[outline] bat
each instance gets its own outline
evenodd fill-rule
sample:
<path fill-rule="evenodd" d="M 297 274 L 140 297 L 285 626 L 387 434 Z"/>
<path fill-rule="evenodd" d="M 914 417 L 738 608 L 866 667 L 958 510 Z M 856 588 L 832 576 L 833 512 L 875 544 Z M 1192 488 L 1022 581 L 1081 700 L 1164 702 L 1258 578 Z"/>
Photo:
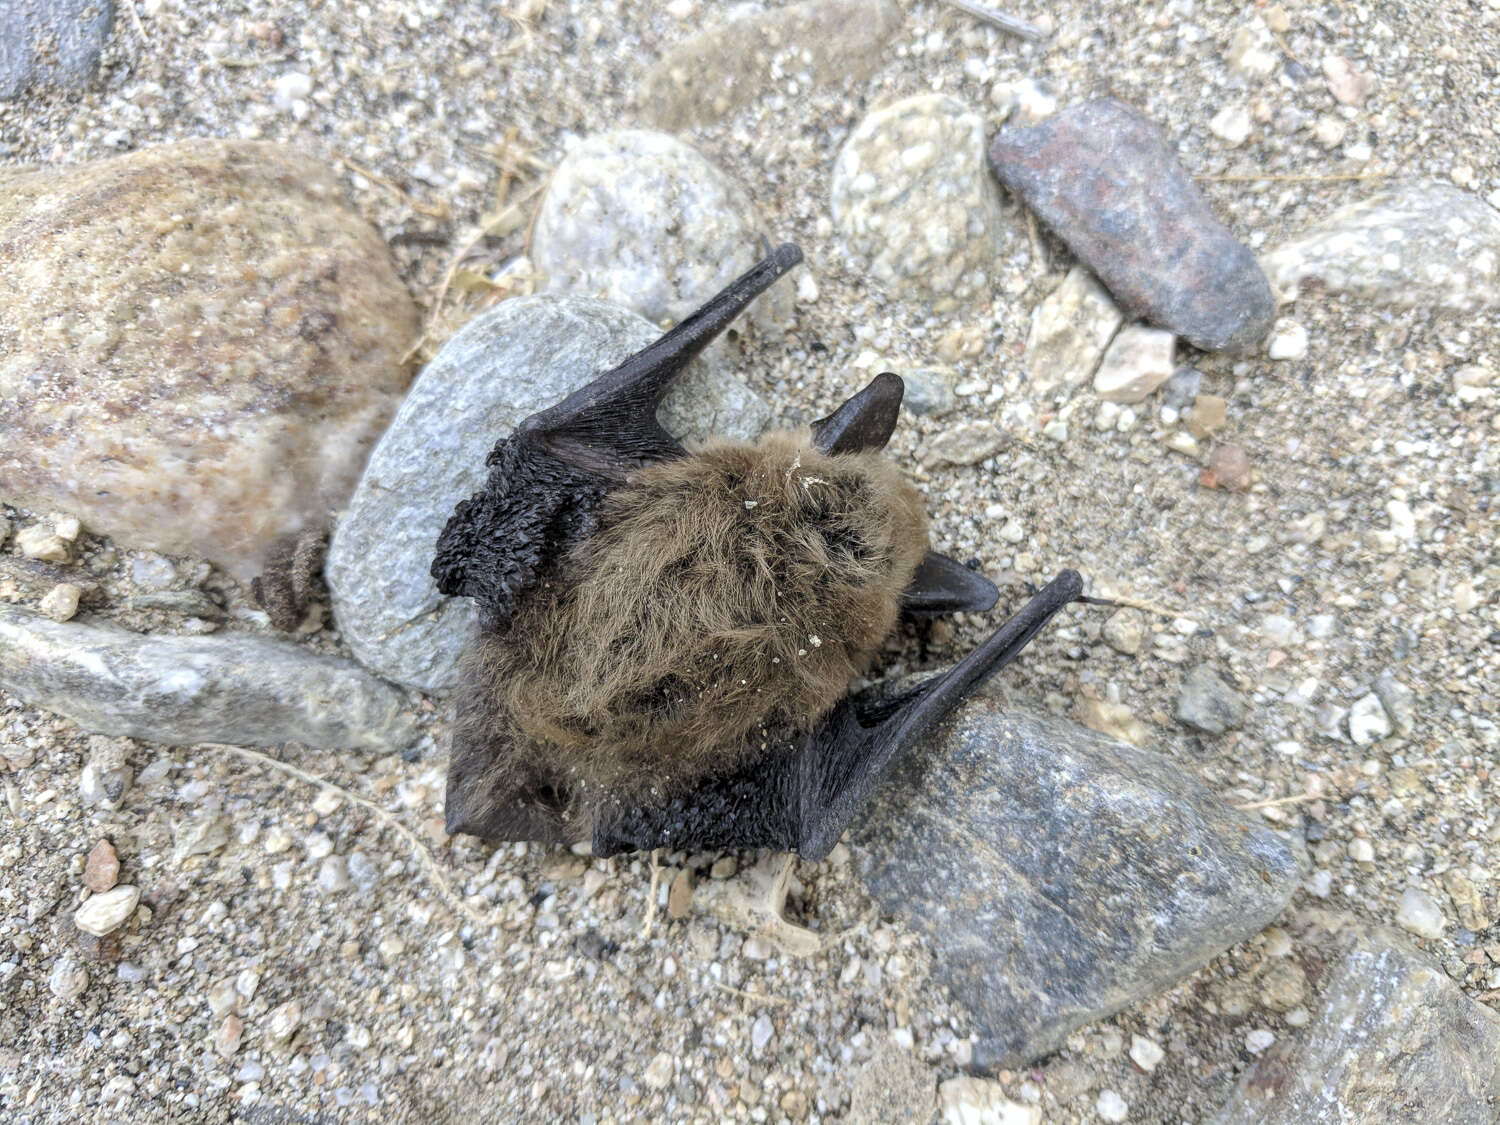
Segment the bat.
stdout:
<path fill-rule="evenodd" d="M 654 849 L 778 849 L 822 859 L 896 760 L 972 691 L 1015 657 L 1060 609 L 1083 596 L 1080 574 L 1065 569 L 982 644 L 952 668 L 900 694 L 848 691 L 901 619 L 992 608 L 999 593 L 987 579 L 927 547 L 928 531 L 920 496 L 882 452 L 896 425 L 904 388 L 900 377 L 884 372 L 832 413 L 799 433 L 771 433 L 752 443 L 711 442 L 689 453 L 661 428 L 654 415 L 673 379 L 762 292 L 803 259 L 796 245 L 783 244 L 655 342 L 553 406 L 529 417 L 489 452 L 485 487 L 457 505 L 437 543 L 431 572 L 441 593 L 475 599 L 480 629 L 461 660 L 446 798 L 447 831 L 494 839 L 568 843 L 591 838 L 595 855 Z"/>

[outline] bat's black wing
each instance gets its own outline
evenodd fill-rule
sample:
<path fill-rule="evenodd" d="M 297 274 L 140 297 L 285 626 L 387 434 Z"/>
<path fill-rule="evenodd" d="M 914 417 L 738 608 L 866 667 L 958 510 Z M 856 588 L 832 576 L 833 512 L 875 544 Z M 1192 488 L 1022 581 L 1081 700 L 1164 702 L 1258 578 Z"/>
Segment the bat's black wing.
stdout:
<path fill-rule="evenodd" d="M 972 691 L 1014 659 L 1055 613 L 1081 596 L 1082 582 L 1077 571 L 1064 570 L 1001 628 L 954 667 L 895 699 L 842 701 L 818 726 L 782 753 L 765 756 L 737 771 L 710 779 L 658 806 L 609 802 L 599 810 L 593 833 L 595 855 L 659 848 L 690 850 L 766 848 L 795 851 L 807 859 L 822 859 L 832 850 L 850 821 L 902 753 L 930 731 Z"/>
<path fill-rule="evenodd" d="M 803 258 L 796 245 L 783 244 L 666 334 L 554 406 L 525 419 L 512 435 L 499 441 L 486 459 L 489 475 L 484 489 L 458 505 L 439 539 L 431 572 L 441 593 L 475 598 L 489 622 L 498 626 L 509 621 L 521 599 L 534 588 L 542 571 L 595 529 L 595 514 L 605 495 L 641 466 L 685 455 L 681 447 L 656 421 L 656 410 L 676 376 L 760 294 Z"/>

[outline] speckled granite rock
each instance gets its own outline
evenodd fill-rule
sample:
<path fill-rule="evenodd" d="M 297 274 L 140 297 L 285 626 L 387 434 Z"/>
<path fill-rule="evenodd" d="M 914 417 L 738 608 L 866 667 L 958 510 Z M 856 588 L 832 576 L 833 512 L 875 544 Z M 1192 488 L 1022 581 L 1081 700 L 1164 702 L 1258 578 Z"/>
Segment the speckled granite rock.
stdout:
<path fill-rule="evenodd" d="M 334 534 L 325 569 L 338 626 L 359 660 L 385 677 L 431 692 L 445 693 L 454 683 L 455 663 L 476 617 L 471 601 L 440 596 L 429 573 L 436 541 L 455 505 L 483 486 L 488 451 L 526 416 L 550 406 L 659 336 L 655 327 L 619 306 L 580 297 L 544 295 L 510 299 L 465 325 L 424 369 L 370 459 L 369 465 Z M 668 395 L 658 416 L 674 436 L 749 438 L 759 433 L 770 419 L 767 405 L 741 384 L 700 357 Z"/>
<path fill-rule="evenodd" d="M 1164 989 L 1229 946 L 1260 930 L 1283 909 L 1299 883 L 1298 859 L 1267 827 L 1228 808 L 1173 762 L 1055 718 L 1004 711 L 990 698 L 974 700 L 899 765 L 850 833 L 857 868 L 882 909 L 925 936 L 936 956 L 935 974 L 973 1014 L 977 1033 L 975 1063 L 983 1067 L 1020 1066 L 1056 1049 L 1071 1031 Z"/>
<path fill-rule="evenodd" d="M 1274 301 L 1266 279 L 1251 252 L 1223 227 L 1155 125 L 1132 108 L 1110 98 L 1077 104 L 1033 127 L 1001 130 L 988 153 L 998 177 L 1047 223 L 1093 272 L 1128 313 L 1151 321 L 1206 350 L 1246 350 L 1262 340 L 1274 319 Z"/>
<path fill-rule="evenodd" d="M 83 87 L 93 79 L 99 64 L 101 52 L 113 25 L 116 10 L 112 0 L 0 0 L 0 99 L 12 99 L 33 86 Z"/>
<path fill-rule="evenodd" d="M 1075 266 L 1057 289 L 1042 301 L 1033 312 L 1025 353 L 1026 368 L 1033 394 L 1046 395 L 1066 387 L 1084 384 L 1093 376 L 1107 347 L 1124 319 L 1106 291 L 1086 268 Z"/>
<path fill-rule="evenodd" d="M 1491 1125 L 1500 1118 L 1500 1015 L 1467 997 L 1438 966 L 1391 935 L 1378 932 L 1360 940 L 1336 967 L 1324 987 L 1322 1016 L 1298 1036 L 1280 1041 L 1245 1074 L 1236 1092 L 1214 1120 L 1215 1125 L 1293 1125 L 1321 1121 L 1357 1122 L 1361 1125 L 1403 1125 L 1413 1122 L 1453 1125 Z"/>
<path fill-rule="evenodd" d="M 872 113 L 859 123 L 841 150 L 834 166 L 831 189 L 833 216 L 850 251 L 870 273 L 870 287 L 886 290 L 890 296 L 928 302 L 934 312 L 946 312 L 988 295 L 1000 221 L 999 194 L 984 167 L 982 122 L 978 115 L 950 96 L 933 94 L 908 98 Z"/>
<path fill-rule="evenodd" d="M 1318 288 L 1394 307 L 1430 307 L 1468 313 L 1500 306 L 1500 212 L 1470 192 L 1440 181 L 1413 179 L 1361 202 L 1339 209 L 1298 238 L 1264 255 L 1262 265 L 1285 299 L 1295 299 L 1300 289 Z"/>
<path fill-rule="evenodd" d="M 644 76 L 640 101 L 643 119 L 657 128 L 677 132 L 718 120 L 770 90 L 781 90 L 789 77 L 803 89 L 840 82 L 852 89 L 882 65 L 884 44 L 901 25 L 901 10 L 890 0 L 809 0 L 766 11 L 753 11 L 711 27 L 671 48 Z"/>
<path fill-rule="evenodd" d="M 637 312 L 654 323 L 678 322 L 760 259 L 764 232 L 747 194 L 697 150 L 665 134 L 639 130 L 623 130 L 592 136 L 577 145 L 557 168 L 539 209 L 532 241 L 532 260 L 547 279 L 547 291 L 601 298 Z M 785 278 L 757 299 L 745 316 L 753 323 L 772 330 L 790 318 L 793 283 Z"/>
<path fill-rule="evenodd" d="M 37 511 L 62 510 L 126 545 L 209 558 L 244 580 L 257 571 L 263 544 L 324 519 L 349 496 L 370 446 L 394 411 L 408 382 L 399 361 L 418 329 L 417 312 L 374 229 L 346 208 L 326 163 L 273 144 L 192 140 L 64 170 L 0 170 L 0 292 L 25 296 L 0 302 L 0 499 Z"/>
<path fill-rule="evenodd" d="M 0 605 L 0 687 L 26 702 L 69 717 L 88 731 L 170 744 L 217 742 L 251 746 L 275 746 L 291 740 L 325 749 L 401 750 L 410 742 L 413 730 L 401 693 L 345 660 L 319 655 L 291 643 L 232 633 L 209 636 L 140 635 L 112 626 L 52 622 L 18 607 Z"/>

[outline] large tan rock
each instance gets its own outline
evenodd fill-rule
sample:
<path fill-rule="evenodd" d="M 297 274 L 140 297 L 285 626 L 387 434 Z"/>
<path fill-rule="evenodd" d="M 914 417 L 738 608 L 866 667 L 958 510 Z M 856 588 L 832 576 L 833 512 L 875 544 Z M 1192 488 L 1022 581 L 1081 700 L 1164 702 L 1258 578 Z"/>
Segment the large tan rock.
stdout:
<path fill-rule="evenodd" d="M 350 495 L 371 445 L 395 410 L 410 379 L 400 360 L 418 330 L 418 315 L 375 230 L 345 206 L 326 164 L 276 144 L 190 140 L 74 168 L 0 171 L 0 499 L 33 510 L 64 510 L 124 544 L 209 558 L 243 579 L 255 573 L 268 541 L 323 520 Z"/>

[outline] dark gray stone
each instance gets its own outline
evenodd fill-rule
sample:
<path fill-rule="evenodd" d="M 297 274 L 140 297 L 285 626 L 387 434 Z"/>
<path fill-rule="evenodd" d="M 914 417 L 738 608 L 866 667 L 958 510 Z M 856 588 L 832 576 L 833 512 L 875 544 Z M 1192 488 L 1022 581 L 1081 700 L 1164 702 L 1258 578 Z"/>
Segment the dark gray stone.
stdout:
<path fill-rule="evenodd" d="M 243 634 L 200 636 L 145 636 L 112 626 L 54 622 L 19 607 L 0 605 L 0 688 L 31 704 L 67 716 L 88 731 L 174 745 L 213 742 L 250 746 L 278 746 L 290 740 L 323 749 L 399 750 L 410 744 L 414 729 L 401 693 L 346 660 L 317 654 L 292 643 Z"/>
<path fill-rule="evenodd" d="M 567 296 L 536 296 L 511 299 L 466 324 L 423 370 L 375 450 L 330 544 L 325 571 L 338 628 L 360 661 L 386 678 L 442 695 L 454 686 L 457 660 L 477 618 L 471 600 L 440 596 L 429 572 L 436 541 L 455 505 L 484 485 L 487 453 L 524 418 L 553 404 L 661 335 L 657 328 L 630 311 L 595 299 Z M 674 436 L 752 438 L 765 427 L 770 409 L 753 392 L 702 357 L 691 365 L 661 406 L 659 419 Z"/>
<path fill-rule="evenodd" d="M 1336 967 L 1323 989 L 1324 1007 L 1321 1016 L 1297 1038 L 1277 1042 L 1244 1076 L 1236 1092 L 1214 1120 L 1216 1125 L 1302 1125 L 1309 1122 L 1356 1122 L 1360 1125 L 1493 1125 L 1500 1117 L 1500 1015 L 1469 998 L 1432 962 L 1389 934 L 1379 932 L 1358 942 Z"/>
<path fill-rule="evenodd" d="M 981 696 L 901 762 L 850 832 L 857 868 L 884 911 L 925 935 L 936 957 L 935 973 L 972 1012 L 978 1036 L 974 1062 L 985 1068 L 1021 1066 L 1056 1049 L 1071 1031 L 1163 989 L 1269 923 L 1288 902 L 1300 879 L 1298 857 L 1265 824 L 1229 809 L 1178 765 L 1152 752 L 1129 746 L 1056 718 L 1002 711 L 997 703 Z"/>
<path fill-rule="evenodd" d="M 115 8 L 112 0 L 0 0 L 0 99 L 11 100 L 33 86 L 84 87 L 95 77 L 103 46 L 113 26 Z"/>
<path fill-rule="evenodd" d="M 1219 221 L 1156 125 L 1129 106 L 1110 98 L 1079 103 L 1035 126 L 1002 130 L 991 144 L 989 159 L 1000 180 L 1026 203 L 1097 276 L 1124 309 L 1178 335 L 1204 350 L 1245 350 L 1258 344 L 1270 329 L 1276 311 L 1269 284 L 1251 252 Z"/>
<path fill-rule="evenodd" d="M 1222 734 L 1241 725 L 1247 708 L 1240 696 L 1221 679 L 1207 665 L 1200 665 L 1189 671 L 1180 690 L 1176 706 L 1175 716 L 1179 722 L 1207 734 Z"/>

